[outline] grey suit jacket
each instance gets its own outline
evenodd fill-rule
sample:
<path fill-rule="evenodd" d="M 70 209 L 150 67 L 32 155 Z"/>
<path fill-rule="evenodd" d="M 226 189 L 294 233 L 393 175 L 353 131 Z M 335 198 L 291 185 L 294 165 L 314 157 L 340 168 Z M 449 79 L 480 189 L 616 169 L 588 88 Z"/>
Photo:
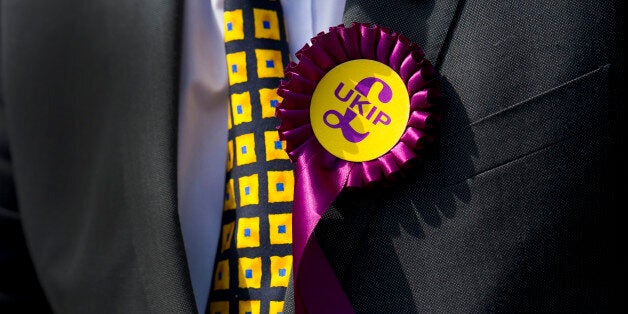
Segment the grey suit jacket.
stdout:
<path fill-rule="evenodd" d="M 617 151 L 625 142 L 621 135 L 624 58 L 622 48 L 623 3 L 619 1 L 367 1 L 349 0 L 345 10 L 345 21 L 371 22 L 397 30 L 421 46 L 438 70 L 443 90 L 444 115 L 438 147 L 418 171 L 393 188 L 342 194 L 323 217 L 315 233 L 356 311 L 363 312 L 608 311 L 622 291 L 611 289 L 625 274 L 619 267 L 619 208 L 612 204 L 625 190 L 625 166 Z M 194 312 L 195 308 L 177 214 L 176 175 L 177 94 L 182 4 L 168 0 L 153 1 L 1 0 L 0 7 L 0 309 L 51 308 L 58 312 Z M 291 311 L 291 289 L 287 292 L 286 311 Z"/>

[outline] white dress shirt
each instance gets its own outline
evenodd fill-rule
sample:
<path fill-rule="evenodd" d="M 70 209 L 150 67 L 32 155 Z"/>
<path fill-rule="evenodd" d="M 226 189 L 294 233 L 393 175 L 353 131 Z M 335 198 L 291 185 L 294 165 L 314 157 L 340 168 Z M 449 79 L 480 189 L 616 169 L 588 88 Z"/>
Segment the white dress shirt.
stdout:
<path fill-rule="evenodd" d="M 204 313 L 210 289 L 216 251 L 218 246 L 225 191 L 227 133 L 228 81 L 225 56 L 223 20 L 224 0 L 190 0 L 185 2 L 179 107 L 178 157 L 178 211 L 194 294 L 199 312 Z M 294 53 L 318 33 L 341 23 L 346 0 L 282 0 L 282 6 L 288 35 L 289 49 L 294 59 Z"/>

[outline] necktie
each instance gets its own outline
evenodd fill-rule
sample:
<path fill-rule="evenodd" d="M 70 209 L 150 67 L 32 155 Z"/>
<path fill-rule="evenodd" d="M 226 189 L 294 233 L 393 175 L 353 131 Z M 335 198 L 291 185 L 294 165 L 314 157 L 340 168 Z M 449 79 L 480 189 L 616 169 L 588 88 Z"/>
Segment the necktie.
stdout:
<path fill-rule="evenodd" d="M 216 259 L 212 289 L 209 300 L 208 313 L 282 313 L 283 301 L 292 268 L 292 207 L 294 179 L 291 164 L 285 151 L 285 142 L 280 140 L 276 128 L 275 107 L 281 100 L 276 91 L 288 60 L 288 53 L 280 1 L 248 0 L 226 0 L 224 18 L 225 45 L 230 97 L 227 170 L 222 232 Z"/>

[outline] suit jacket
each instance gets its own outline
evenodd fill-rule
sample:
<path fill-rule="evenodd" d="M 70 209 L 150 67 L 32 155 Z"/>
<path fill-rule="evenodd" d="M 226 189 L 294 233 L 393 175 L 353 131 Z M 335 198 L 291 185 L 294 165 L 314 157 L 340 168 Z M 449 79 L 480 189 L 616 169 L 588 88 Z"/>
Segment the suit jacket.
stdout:
<path fill-rule="evenodd" d="M 623 292 L 611 288 L 623 278 L 619 256 L 618 207 L 612 204 L 625 189 L 625 169 L 616 150 L 624 144 L 621 129 L 623 91 L 618 87 L 623 76 L 623 4 L 619 1 L 495 1 L 433 0 L 392 2 L 348 0 L 345 10 L 345 22 L 369 22 L 392 28 L 419 44 L 439 71 L 443 92 L 443 117 L 440 142 L 421 168 L 393 188 L 342 194 L 323 217 L 315 234 L 357 312 L 603 311 L 611 309 L 612 301 Z M 0 184 L 0 300 L 4 306 L 50 308 L 58 312 L 194 312 L 195 308 L 176 208 L 177 96 L 182 5 L 171 0 L 107 1 L 61 1 L 3 0 L 0 4 L 1 37 Z M 291 311 L 292 287 L 288 287 L 286 310 Z"/>

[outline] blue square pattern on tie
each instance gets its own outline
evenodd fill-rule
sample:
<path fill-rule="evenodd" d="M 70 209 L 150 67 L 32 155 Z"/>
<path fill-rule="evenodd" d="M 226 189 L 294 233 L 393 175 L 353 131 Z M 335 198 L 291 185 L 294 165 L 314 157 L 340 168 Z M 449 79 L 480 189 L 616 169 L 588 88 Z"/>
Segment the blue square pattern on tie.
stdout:
<path fill-rule="evenodd" d="M 266 67 L 269 68 L 274 68 L 274 61 L 272 60 L 266 60 Z"/>
<path fill-rule="evenodd" d="M 249 195 L 250 193 L 250 188 L 251 187 L 248 186 L 244 187 L 244 189 L 245 195 Z"/>
<path fill-rule="evenodd" d="M 222 280 L 222 272 L 218 272 L 218 280 Z"/>
<path fill-rule="evenodd" d="M 243 112 L 243 108 L 241 104 L 237 104 L 236 106 L 236 110 L 238 114 L 242 114 Z"/>
<path fill-rule="evenodd" d="M 284 268 L 280 268 L 278 271 L 279 276 L 281 277 L 285 277 L 286 275 L 286 269 Z"/>
<path fill-rule="evenodd" d="M 270 22 L 268 21 L 263 21 L 263 28 L 266 29 L 270 29 Z"/>
<path fill-rule="evenodd" d="M 252 269 L 246 269 L 245 272 L 245 277 L 249 279 L 253 277 L 253 274 Z"/>
<path fill-rule="evenodd" d="M 272 100 L 270 101 L 270 105 L 272 108 L 276 108 L 276 107 L 278 104 L 278 100 Z"/>
<path fill-rule="evenodd" d="M 242 146 L 241 149 L 241 153 L 243 154 L 247 154 L 247 146 Z"/>
<path fill-rule="evenodd" d="M 232 73 L 236 73 L 238 72 L 238 68 L 236 64 L 232 64 L 231 67 L 231 69 Z"/>
<path fill-rule="evenodd" d="M 233 27 L 233 26 L 232 22 L 228 22 L 227 25 L 227 31 L 232 31 Z"/>
<path fill-rule="evenodd" d="M 250 311 L 246 311 L 245 314 L 252 314 L 252 312 Z"/>
<path fill-rule="evenodd" d="M 275 149 L 280 150 L 284 147 L 282 147 L 282 142 L 280 141 L 275 141 L 274 144 Z"/>
<path fill-rule="evenodd" d="M 279 192 L 283 192 L 284 190 L 284 184 L 282 183 L 277 183 L 276 186 L 276 190 Z"/>
<path fill-rule="evenodd" d="M 228 200 L 230 199 L 230 197 L 229 193 L 225 193 L 225 199 Z"/>
<path fill-rule="evenodd" d="M 286 225 L 279 225 L 278 228 L 278 233 L 281 234 L 285 234 L 286 232 Z"/>
<path fill-rule="evenodd" d="M 244 231 L 244 236 L 246 237 L 250 237 L 251 235 L 251 229 L 249 228 L 245 228 Z"/>

